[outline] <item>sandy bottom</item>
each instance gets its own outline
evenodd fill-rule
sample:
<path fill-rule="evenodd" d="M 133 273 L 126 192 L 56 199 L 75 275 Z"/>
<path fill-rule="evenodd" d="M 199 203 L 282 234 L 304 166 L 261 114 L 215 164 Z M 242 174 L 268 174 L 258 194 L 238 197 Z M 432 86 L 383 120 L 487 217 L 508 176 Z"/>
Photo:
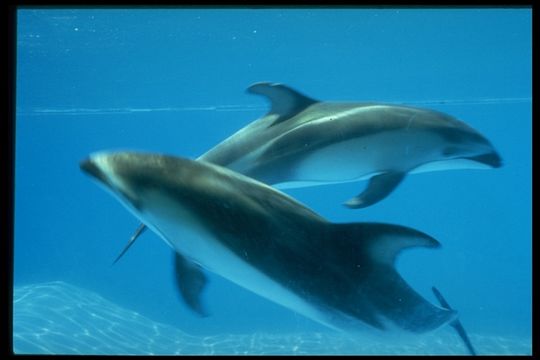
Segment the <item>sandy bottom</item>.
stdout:
<path fill-rule="evenodd" d="M 13 349 L 16 354 L 205 354 L 376 354 L 384 355 L 391 354 L 411 355 L 416 354 L 432 355 L 447 354 L 468 354 L 459 338 L 451 330 L 441 330 L 404 343 L 396 342 L 382 344 L 369 340 L 364 340 L 337 332 L 319 333 L 279 333 L 222 334 L 209 336 L 193 336 L 171 326 L 155 322 L 135 312 L 122 308 L 93 292 L 61 282 L 51 282 L 14 288 L 13 329 Z M 469 334 L 478 354 L 515 354 L 532 355 L 532 338 L 512 338 L 479 334 Z"/>

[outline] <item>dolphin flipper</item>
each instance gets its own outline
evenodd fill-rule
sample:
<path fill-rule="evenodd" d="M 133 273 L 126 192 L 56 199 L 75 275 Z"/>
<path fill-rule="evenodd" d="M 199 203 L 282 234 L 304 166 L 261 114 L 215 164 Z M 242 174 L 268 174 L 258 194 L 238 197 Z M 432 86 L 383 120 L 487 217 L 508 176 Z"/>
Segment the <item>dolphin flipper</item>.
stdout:
<path fill-rule="evenodd" d="M 370 178 L 369 182 L 365 190 L 361 193 L 345 202 L 344 205 L 352 209 L 364 208 L 378 202 L 390 194 L 399 184 L 404 178 L 406 174 L 405 172 L 384 172 Z"/>
<path fill-rule="evenodd" d="M 141 223 L 124 248 L 114 261 L 112 265 L 114 265 L 127 251 L 133 244 L 135 241 L 147 228 L 145 224 Z"/>
<path fill-rule="evenodd" d="M 283 84 L 264 82 L 259 82 L 250 86 L 247 90 L 250 93 L 261 95 L 267 97 L 271 103 L 271 108 L 268 114 L 274 114 L 279 116 L 272 124 L 272 126 L 279 123 L 287 120 L 311 105 L 318 102 L 318 101 L 306 96 L 291 88 Z"/>
<path fill-rule="evenodd" d="M 460 321 L 456 318 L 455 320 L 450 323 L 450 324 L 456 331 L 462 340 L 469 351 L 471 355 L 477 355 L 477 354 L 465 330 Z M 437 288 L 433 286 L 432 289 L 433 292 L 437 298 L 443 308 L 450 310 L 452 309 L 448 303 Z"/>
<path fill-rule="evenodd" d="M 176 281 L 182 297 L 186 304 L 199 315 L 204 317 L 208 315 L 202 306 L 200 299 L 200 295 L 205 286 L 208 281 L 200 266 L 188 260 L 179 254 L 175 252 L 175 271 Z"/>

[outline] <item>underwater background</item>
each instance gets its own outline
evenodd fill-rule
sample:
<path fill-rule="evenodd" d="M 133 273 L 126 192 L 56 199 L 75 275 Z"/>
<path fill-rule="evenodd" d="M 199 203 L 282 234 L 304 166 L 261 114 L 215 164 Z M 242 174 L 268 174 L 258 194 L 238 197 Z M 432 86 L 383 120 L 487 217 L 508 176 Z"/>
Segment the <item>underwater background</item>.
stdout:
<path fill-rule="evenodd" d="M 409 175 L 391 196 L 367 209 L 349 210 L 340 204 L 365 186 L 366 181 L 286 190 L 289 194 L 333 222 L 376 221 L 406 225 L 430 234 L 443 244 L 438 250 L 417 248 L 404 252 L 397 261 L 398 271 L 415 290 L 436 304 L 430 287 L 436 285 L 459 315 L 479 354 L 530 354 L 532 350 L 532 21 L 530 8 L 396 9 L 340 8 L 254 9 L 232 8 L 100 9 L 20 8 L 17 13 L 14 245 L 13 349 L 16 353 L 105 354 L 311 353 L 358 354 L 466 354 L 462 343 L 449 326 L 425 335 L 380 344 L 336 332 L 256 295 L 210 272 L 203 302 L 211 316 L 201 319 L 183 304 L 174 283 L 172 250 L 154 234 L 147 231 L 117 264 L 111 265 L 139 223 L 124 207 L 81 172 L 78 163 L 93 151 L 130 149 L 195 158 L 242 127 L 267 113 L 269 105 L 264 98 L 247 94 L 244 89 L 258 81 L 282 82 L 309 96 L 322 100 L 375 101 L 424 107 L 445 112 L 466 122 L 489 139 L 503 158 L 502 168 L 489 170 L 454 170 Z"/>

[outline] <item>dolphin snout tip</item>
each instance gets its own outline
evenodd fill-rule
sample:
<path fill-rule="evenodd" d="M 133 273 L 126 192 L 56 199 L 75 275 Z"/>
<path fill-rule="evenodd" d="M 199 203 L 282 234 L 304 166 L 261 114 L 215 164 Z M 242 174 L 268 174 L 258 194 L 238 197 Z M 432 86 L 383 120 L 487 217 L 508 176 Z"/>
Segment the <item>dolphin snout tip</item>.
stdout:
<path fill-rule="evenodd" d="M 93 174 L 98 171 L 97 167 L 94 163 L 90 157 L 88 157 L 79 162 L 79 166 L 82 171 L 89 174 Z"/>
<path fill-rule="evenodd" d="M 499 153 L 495 151 L 492 152 L 486 155 L 486 163 L 494 168 L 499 168 L 503 166 L 503 160 Z"/>
<path fill-rule="evenodd" d="M 79 164 L 80 169 L 85 173 L 92 176 L 93 177 L 104 182 L 107 182 L 106 177 L 104 173 L 101 168 L 92 157 L 88 157 L 88 158 L 83 159 Z"/>
<path fill-rule="evenodd" d="M 499 168 L 503 166 L 503 161 L 500 155 L 496 151 L 492 151 L 481 155 L 470 157 L 468 159 L 484 164 L 492 168 Z"/>

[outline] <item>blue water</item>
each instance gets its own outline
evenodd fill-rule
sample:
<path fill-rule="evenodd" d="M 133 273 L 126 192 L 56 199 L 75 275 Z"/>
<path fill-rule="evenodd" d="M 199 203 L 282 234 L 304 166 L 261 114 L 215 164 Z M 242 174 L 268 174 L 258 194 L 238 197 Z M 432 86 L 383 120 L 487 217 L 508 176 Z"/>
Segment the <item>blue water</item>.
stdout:
<path fill-rule="evenodd" d="M 318 100 L 379 101 L 425 107 L 445 112 L 463 120 L 487 137 L 503 157 L 504 167 L 492 170 L 459 170 L 411 175 L 387 199 L 366 209 L 352 211 L 339 204 L 366 186 L 362 182 L 287 190 L 290 194 L 333 222 L 376 221 L 406 225 L 428 233 L 444 245 L 438 250 L 412 249 L 398 259 L 398 271 L 417 291 L 435 303 L 430 287 L 436 285 L 459 314 L 478 350 L 493 353 L 531 353 L 532 278 L 531 274 L 532 204 L 532 62 L 530 9 L 132 9 L 23 9 L 17 11 L 17 59 L 14 272 L 14 347 L 18 353 L 143 353 L 145 337 L 123 335 L 101 352 L 87 342 L 93 334 L 77 337 L 71 329 L 80 308 L 80 328 L 101 331 L 71 297 L 90 293 L 104 299 L 88 305 L 111 309 L 103 322 L 124 324 L 118 332 L 128 331 L 133 311 L 155 327 L 166 326 L 191 337 L 189 350 L 180 342 L 181 353 L 208 353 L 208 343 L 197 339 L 225 339 L 236 343 L 217 352 L 263 353 L 250 334 L 273 334 L 291 342 L 290 334 L 310 339 L 302 353 L 320 353 L 312 334 L 340 335 L 210 273 L 203 301 L 212 316 L 200 319 L 183 305 L 173 282 L 171 250 L 155 235 L 147 231 L 115 266 L 110 265 L 139 224 L 116 200 L 81 173 L 77 164 L 91 152 L 107 149 L 136 149 L 195 158 L 243 126 L 263 115 L 269 106 L 264 99 L 244 93 L 245 88 L 258 81 L 283 82 Z M 447 346 L 444 351 L 428 342 L 410 340 L 402 353 L 462 353 L 461 344 L 442 329 L 435 333 Z M 355 342 L 341 342 L 334 353 L 387 353 L 391 351 L 350 347 Z M 156 336 L 158 353 L 175 353 L 170 341 Z M 58 337 L 36 336 L 54 327 Z M 131 351 L 118 345 L 133 340 Z M 281 350 L 295 354 L 294 345 Z M 65 284 L 56 290 L 48 284 Z M 60 309 L 52 315 L 43 309 Z"/>

